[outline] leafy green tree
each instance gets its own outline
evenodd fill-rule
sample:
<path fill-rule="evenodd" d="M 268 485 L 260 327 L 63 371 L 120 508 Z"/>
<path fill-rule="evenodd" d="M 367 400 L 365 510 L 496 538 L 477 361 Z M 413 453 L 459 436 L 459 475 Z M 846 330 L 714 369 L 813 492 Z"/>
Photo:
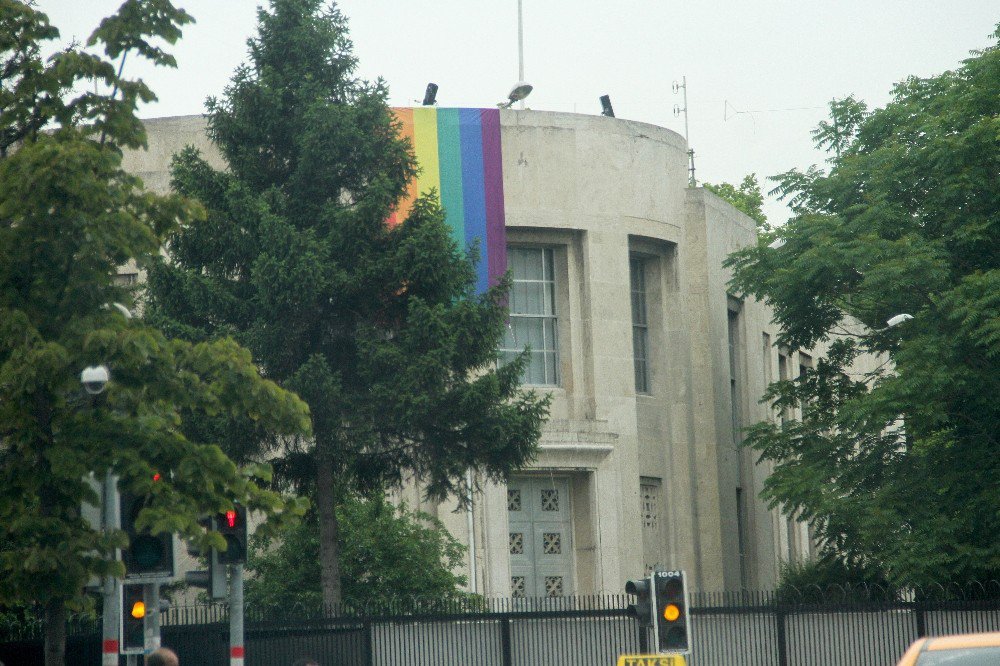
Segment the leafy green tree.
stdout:
<path fill-rule="evenodd" d="M 850 601 L 864 602 L 877 601 L 889 601 L 898 599 L 898 590 L 893 587 L 879 570 L 872 571 L 857 563 L 849 564 L 835 553 L 825 553 L 805 561 L 784 563 L 781 567 L 778 582 L 775 588 L 775 599 L 781 603 L 832 603 Z"/>
<path fill-rule="evenodd" d="M 171 339 L 144 323 L 127 319 L 113 304 L 132 304 L 130 292 L 115 283 L 116 268 L 132 257 L 143 267 L 155 262 L 164 236 L 180 221 L 197 218 L 201 207 L 179 196 L 157 196 L 144 191 L 140 181 L 121 170 L 121 150 L 143 145 L 144 132 L 134 113 L 138 102 L 154 99 L 143 83 L 122 78 L 121 64 L 130 52 L 169 66 L 173 59 L 146 40 L 174 41 L 189 17 L 165 0 L 129 0 L 97 29 L 89 43 L 103 46 L 103 57 L 71 47 L 44 62 L 40 55 L 44 43 L 59 36 L 44 15 L 22 1 L 0 0 L 0 267 L 0 606 L 32 606 L 46 619 L 45 664 L 63 664 L 67 609 L 88 605 L 83 589 L 91 576 L 123 575 L 122 563 L 107 558 L 127 542 L 120 530 L 98 531 L 81 518 L 81 504 L 100 502 L 87 477 L 119 476 L 119 486 L 151 497 L 138 522 L 157 532 L 178 532 L 224 547 L 219 534 L 207 534 L 196 524 L 199 515 L 238 500 L 270 514 L 284 507 L 280 497 L 260 484 L 269 480 L 264 465 L 241 470 L 211 441 L 189 437 L 182 427 L 191 414 L 251 415 L 265 431 L 290 435 L 309 432 L 308 409 L 298 398 L 259 376 L 248 352 L 228 338 L 198 344 Z M 110 368 L 111 380 L 100 397 L 89 399 L 80 383 L 81 369 L 101 363 Z M 110 92 L 72 92 L 83 82 Z M 119 58 L 117 67 L 104 58 Z"/>
<path fill-rule="evenodd" d="M 966 60 L 959 69 L 926 79 L 911 78 L 895 86 L 893 100 L 884 108 L 871 111 L 852 98 L 831 105 L 832 118 L 815 133 L 818 144 L 833 152 L 827 170 L 791 171 L 778 177 L 780 192 L 790 198 L 796 214 L 789 224 L 729 258 L 735 289 L 766 301 L 773 307 L 782 345 L 806 349 L 823 340 L 832 342 L 829 356 L 799 380 L 772 385 L 767 396 L 777 409 L 801 405 L 805 414 L 798 422 L 756 424 L 746 442 L 776 466 L 763 491 L 768 499 L 808 518 L 828 550 L 850 564 L 879 568 L 896 585 L 993 578 L 1000 569 L 1000 456 L 996 455 L 1000 430 L 1000 192 L 1000 49 L 995 45 Z M 859 354 L 878 354 L 885 362 L 865 373 L 853 370 Z M 904 312 L 914 319 L 889 327 L 886 320 Z"/>
<path fill-rule="evenodd" d="M 411 599 L 449 600 L 464 597 L 459 588 L 466 583 L 465 578 L 453 572 L 462 565 L 466 548 L 457 542 L 439 521 L 428 514 L 409 510 L 404 506 L 394 506 L 381 497 L 369 500 L 350 496 L 337 507 L 342 564 L 342 602 L 347 606 L 369 608 L 374 604 Z M 254 575 L 247 580 L 246 599 L 249 607 L 258 610 L 289 612 L 316 610 L 322 607 L 318 535 L 314 512 L 310 512 L 308 520 L 293 525 L 276 536 L 253 537 L 247 569 Z"/>
<path fill-rule="evenodd" d="M 726 182 L 718 184 L 705 183 L 704 187 L 730 203 L 739 210 L 755 220 L 758 229 L 768 232 L 771 228 L 762 209 L 764 200 L 756 174 L 752 173 L 743 178 L 738 187 Z"/>
<path fill-rule="evenodd" d="M 344 17 L 335 7 L 323 8 L 320 0 L 275 0 L 259 13 L 258 36 L 250 40 L 250 63 L 237 70 L 222 98 L 208 101 L 208 135 L 227 161 L 228 171 L 215 171 L 193 150 L 185 150 L 173 163 L 173 183 L 178 192 L 204 202 L 207 219 L 183 226 L 168 245 L 173 260 L 151 272 L 151 316 L 168 328 L 200 341 L 229 333 L 252 349 L 266 376 L 295 391 L 310 405 L 314 438 L 307 442 L 278 442 L 257 436 L 231 445 L 245 456 L 275 455 L 283 478 L 316 497 L 323 602 L 332 606 L 342 599 L 337 507 L 355 490 L 379 491 L 413 474 L 431 498 L 466 497 L 465 472 L 470 469 L 487 478 L 500 480 L 532 459 L 548 402 L 519 388 L 522 361 L 498 368 L 496 360 L 506 318 L 505 283 L 479 296 L 474 290 L 473 258 L 451 240 L 437 200 L 420 198 L 403 224 L 391 229 L 385 222 L 414 172 L 412 153 L 387 106 L 385 83 L 358 81 Z M 247 433 L 241 424 L 228 424 L 220 430 Z"/>

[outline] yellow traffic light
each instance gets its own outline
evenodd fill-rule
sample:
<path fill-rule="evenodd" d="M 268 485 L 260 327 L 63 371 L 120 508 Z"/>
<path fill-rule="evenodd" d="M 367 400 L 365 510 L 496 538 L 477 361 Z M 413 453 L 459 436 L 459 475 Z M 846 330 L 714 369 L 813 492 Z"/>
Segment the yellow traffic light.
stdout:
<path fill-rule="evenodd" d="M 680 615 L 680 609 L 676 604 L 670 603 L 665 606 L 663 612 L 663 616 L 667 621 L 672 622 L 678 619 Z"/>
<path fill-rule="evenodd" d="M 133 618 L 140 619 L 145 617 L 146 613 L 146 609 L 145 605 L 143 601 L 136 601 L 131 608 L 130 613 Z"/>

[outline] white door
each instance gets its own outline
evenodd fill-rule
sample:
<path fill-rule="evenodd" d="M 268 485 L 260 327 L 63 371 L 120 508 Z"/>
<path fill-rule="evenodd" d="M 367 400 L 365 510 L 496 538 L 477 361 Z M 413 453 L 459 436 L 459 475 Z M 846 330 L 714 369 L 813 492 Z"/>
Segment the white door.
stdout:
<path fill-rule="evenodd" d="M 573 594 L 571 512 L 568 478 L 562 477 L 538 477 L 514 477 L 508 485 L 509 546 L 511 569 L 511 593 L 513 597 L 559 597 Z"/>

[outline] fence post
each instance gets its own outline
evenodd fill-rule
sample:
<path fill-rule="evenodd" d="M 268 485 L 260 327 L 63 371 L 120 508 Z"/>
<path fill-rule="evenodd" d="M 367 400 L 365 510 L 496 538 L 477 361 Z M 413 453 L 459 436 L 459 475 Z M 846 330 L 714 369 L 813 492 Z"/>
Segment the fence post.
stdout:
<path fill-rule="evenodd" d="M 371 620 L 366 620 L 363 625 L 364 629 L 364 642 L 365 662 L 365 666 L 373 666 L 374 662 L 373 647 L 373 639 L 372 635 L 373 627 Z"/>
<path fill-rule="evenodd" d="M 503 666 L 512 666 L 513 661 L 512 658 L 510 620 L 509 614 L 504 614 L 501 618 L 501 632 L 502 654 L 502 662 Z"/>
<path fill-rule="evenodd" d="M 923 603 L 918 601 L 914 605 L 915 619 L 916 623 L 917 637 L 921 638 L 927 635 L 926 622 L 926 617 L 924 605 Z"/>
<path fill-rule="evenodd" d="M 779 607 L 775 610 L 776 634 L 776 638 L 778 654 L 778 666 L 787 666 L 788 662 L 787 653 L 786 612 L 783 608 Z"/>

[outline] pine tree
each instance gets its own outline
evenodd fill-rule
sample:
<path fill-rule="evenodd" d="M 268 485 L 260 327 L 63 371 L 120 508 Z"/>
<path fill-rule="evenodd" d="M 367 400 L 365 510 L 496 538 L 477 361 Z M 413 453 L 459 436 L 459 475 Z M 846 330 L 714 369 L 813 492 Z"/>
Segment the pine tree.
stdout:
<path fill-rule="evenodd" d="M 329 605 L 341 601 L 337 508 L 354 490 L 377 491 L 415 477 L 430 498 L 466 497 L 465 474 L 469 468 L 488 479 L 502 479 L 532 458 L 548 402 L 518 388 L 521 362 L 497 367 L 497 351 L 505 325 L 505 283 L 479 295 L 474 288 L 474 258 L 452 242 L 436 199 L 419 199 L 404 222 L 393 229 L 385 223 L 414 173 L 413 157 L 387 105 L 385 84 L 357 80 L 345 17 L 334 7 L 324 8 L 319 0 L 275 0 L 259 14 L 258 36 L 250 40 L 250 62 L 236 71 L 222 98 L 208 100 L 208 135 L 227 161 L 228 171 L 215 171 L 192 149 L 178 155 L 172 169 L 176 191 L 204 202 L 207 219 L 184 227 L 168 244 L 172 262 L 151 273 L 151 315 L 166 327 L 198 340 L 229 333 L 251 348 L 266 376 L 295 391 L 310 405 L 314 439 L 305 446 L 254 437 L 231 445 L 244 456 L 277 455 L 276 467 L 285 480 L 314 493 L 318 515 L 323 601 Z M 221 430 L 248 433 L 241 424 L 226 424 Z"/>

